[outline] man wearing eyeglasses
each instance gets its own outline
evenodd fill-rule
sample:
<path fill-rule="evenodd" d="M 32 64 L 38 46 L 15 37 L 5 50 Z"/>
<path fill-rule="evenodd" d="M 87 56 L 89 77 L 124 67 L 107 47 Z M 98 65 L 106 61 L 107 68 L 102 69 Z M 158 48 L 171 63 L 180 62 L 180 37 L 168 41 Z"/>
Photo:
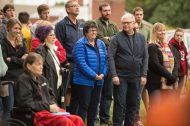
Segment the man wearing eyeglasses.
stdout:
<path fill-rule="evenodd" d="M 96 21 L 97 29 L 98 32 L 97 37 L 101 39 L 105 44 L 108 49 L 108 45 L 109 47 L 111 37 L 112 37 L 117 33 L 119 32 L 118 27 L 117 29 L 116 23 L 110 20 L 111 12 L 111 5 L 110 7 L 109 3 L 101 3 L 99 7 L 99 11 L 101 15 Z M 105 77 L 104 82 L 104 83 L 101 95 L 100 108 L 99 114 L 100 120 L 100 124 L 106 124 L 110 123 L 109 119 L 110 115 L 110 109 L 112 101 L 113 90 L 112 81 L 110 74 L 109 74 Z"/>
<path fill-rule="evenodd" d="M 77 20 L 77 16 L 79 15 L 80 9 L 80 5 L 79 5 L 77 0 L 70 0 L 66 2 L 65 7 L 66 11 L 68 15 L 63 18 L 65 19 L 63 19 L 55 25 L 55 32 L 56 36 L 66 50 L 66 54 L 67 60 L 70 65 L 70 70 L 72 74 L 73 68 L 73 64 L 72 51 L 75 44 L 83 35 L 83 24 Z M 78 102 L 78 96 L 75 95 L 76 90 L 75 85 L 72 85 L 72 76 L 74 75 L 71 75 L 71 82 L 70 82 L 72 87 L 71 92 L 71 98 L 69 110 L 71 114 L 77 114 Z"/>
<path fill-rule="evenodd" d="M 121 17 L 121 21 L 123 29 L 123 30 L 114 36 L 111 40 L 111 42 L 108 49 L 108 59 L 114 87 L 113 90 L 114 101 L 113 118 L 113 126 L 122 126 L 124 120 L 124 125 L 127 126 L 134 126 L 135 122 L 136 111 L 137 105 L 137 100 L 139 92 L 140 85 L 144 85 L 146 84 L 146 80 L 148 65 L 148 57 L 147 44 L 145 39 L 143 35 L 134 31 L 135 23 L 135 19 L 133 15 L 129 14 L 126 14 Z"/>

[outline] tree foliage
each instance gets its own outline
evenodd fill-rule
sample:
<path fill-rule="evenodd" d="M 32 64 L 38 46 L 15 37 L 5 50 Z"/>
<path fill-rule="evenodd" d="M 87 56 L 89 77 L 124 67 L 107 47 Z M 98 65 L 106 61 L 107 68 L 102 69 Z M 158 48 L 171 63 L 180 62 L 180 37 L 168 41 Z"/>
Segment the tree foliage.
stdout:
<path fill-rule="evenodd" d="M 142 1 L 136 0 L 126 0 L 126 11 L 132 12 L 133 8 L 137 6 L 139 6 L 143 8 L 144 12 L 144 19 L 152 23 L 158 22 L 162 22 L 173 27 L 179 27 L 186 28 L 190 28 L 190 1 L 188 0 L 149 0 L 140 0 Z"/>

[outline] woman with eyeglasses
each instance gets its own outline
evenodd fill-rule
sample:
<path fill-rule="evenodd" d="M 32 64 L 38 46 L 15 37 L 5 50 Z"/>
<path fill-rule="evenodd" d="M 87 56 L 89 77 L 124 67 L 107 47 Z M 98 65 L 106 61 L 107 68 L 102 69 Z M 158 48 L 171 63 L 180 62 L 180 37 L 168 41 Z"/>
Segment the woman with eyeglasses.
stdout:
<path fill-rule="evenodd" d="M 177 50 L 177 52 L 175 56 L 178 64 L 178 86 L 179 96 L 184 86 L 186 76 L 188 72 L 188 65 L 187 60 L 188 54 L 187 50 L 183 41 L 184 32 L 183 29 L 179 28 L 177 28 L 174 34 L 174 36 L 169 42 L 169 43 L 171 46 L 173 48 Z"/>
<path fill-rule="evenodd" d="M 84 126 L 84 124 L 82 120 L 79 116 L 73 115 L 68 114 L 70 113 L 66 113 L 64 109 L 62 109 L 57 105 L 54 94 L 49 86 L 48 80 L 42 75 L 43 71 L 43 59 L 41 55 L 33 52 L 31 53 L 29 53 L 29 54 L 25 61 L 23 66 L 24 68 L 24 72 L 23 74 L 19 76 L 17 84 L 15 88 L 16 94 L 17 95 L 16 100 L 18 104 L 18 109 L 22 109 L 24 108 L 30 110 L 35 113 L 34 114 L 34 122 L 35 126 Z"/>
<path fill-rule="evenodd" d="M 1 84 L 4 85 L 8 85 L 7 92 L 7 94 L 3 96 L 0 96 L 0 113 L 3 113 L 2 118 L 5 119 L 6 119 L 10 117 L 10 113 L 13 107 L 14 101 L 13 85 L 15 84 L 19 75 L 23 73 L 23 67 L 22 69 L 23 62 L 26 58 L 28 56 L 26 46 L 25 40 L 24 42 L 21 35 L 21 25 L 18 20 L 14 18 L 10 18 L 7 22 L 7 26 L 6 24 L 7 30 L 7 34 L 5 38 L 1 41 L 2 51 L 3 57 L 8 67 L 8 69 L 5 76 L 1 79 Z M 2 101 L 2 105 L 1 103 Z"/>
<path fill-rule="evenodd" d="M 162 93 L 166 91 L 166 92 L 171 90 L 175 88 L 175 84 L 177 77 L 177 63 L 175 60 L 174 56 L 175 50 L 171 50 L 167 43 L 165 39 L 165 31 L 166 29 L 164 24 L 160 23 L 155 23 L 152 30 L 152 35 L 151 42 L 148 47 L 149 58 L 149 62 L 147 78 L 147 82 L 146 87 L 148 90 L 148 91 L 150 98 L 150 105 L 154 100 L 157 101 L 161 100 Z"/>
<path fill-rule="evenodd" d="M 84 37 L 78 40 L 73 49 L 74 68 L 73 79 L 72 89 L 75 88 L 73 89 L 77 92 L 71 92 L 71 104 L 74 100 L 72 96 L 77 96 L 77 100 L 79 104 L 78 109 L 78 114 L 85 122 L 86 116 L 87 118 L 87 126 L 94 126 L 95 120 L 97 116 L 98 112 L 98 107 L 100 100 L 100 96 L 104 80 L 104 76 L 106 76 L 107 72 L 107 59 L 106 48 L 104 42 L 99 39 L 95 38 L 97 37 L 97 27 L 94 21 L 87 21 L 84 25 L 83 29 Z"/>
<path fill-rule="evenodd" d="M 36 29 L 35 33 L 39 40 L 39 41 L 43 43 L 43 44 L 38 47 L 35 51 L 36 52 L 42 55 L 43 59 L 44 59 L 44 63 L 43 67 L 44 67 L 43 71 L 43 75 L 47 78 L 48 82 L 54 93 L 59 106 L 61 106 L 60 100 L 59 97 L 59 92 L 58 92 L 61 87 L 61 86 L 63 82 L 62 75 L 60 71 L 61 71 L 61 64 L 57 55 L 56 56 L 56 52 L 58 48 L 55 44 L 56 38 L 55 36 L 53 27 L 50 25 L 46 25 L 48 26 L 41 26 Z"/>
<path fill-rule="evenodd" d="M 58 39 L 56 39 L 55 43 L 56 49 L 57 47 L 55 54 L 56 52 L 56 54 L 58 58 L 60 63 L 64 63 L 66 59 L 66 54 L 65 50 Z M 35 52 L 35 49 L 39 47 L 43 42 L 41 42 L 39 38 L 40 38 L 41 34 L 40 32 L 39 34 L 37 33 L 34 37 L 31 42 L 31 50 L 29 51 Z M 43 20 L 39 20 L 36 25 L 37 25 L 34 31 L 39 27 L 44 26 L 48 26 L 52 25 L 51 22 Z"/>

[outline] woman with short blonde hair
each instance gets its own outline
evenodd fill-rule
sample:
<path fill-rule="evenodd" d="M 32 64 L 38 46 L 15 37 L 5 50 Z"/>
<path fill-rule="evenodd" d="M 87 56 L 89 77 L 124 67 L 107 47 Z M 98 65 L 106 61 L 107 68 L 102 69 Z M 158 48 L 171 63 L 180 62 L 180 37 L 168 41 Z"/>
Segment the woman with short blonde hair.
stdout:
<path fill-rule="evenodd" d="M 146 87 L 148 90 L 148 91 L 150 98 L 150 102 L 152 102 L 152 100 L 157 100 L 157 101 L 161 100 L 161 95 L 163 92 L 174 88 L 177 76 L 177 65 L 175 59 L 174 61 L 174 57 L 173 53 L 175 53 L 175 50 L 171 50 L 167 43 L 165 39 L 165 32 L 166 28 L 164 24 L 157 22 L 159 23 L 155 23 L 152 30 L 152 36 L 151 41 L 148 48 L 149 58 L 149 64 L 147 78 L 147 82 Z"/>
<path fill-rule="evenodd" d="M 165 38 L 165 32 L 166 28 L 164 24 L 162 23 L 158 23 L 160 22 L 156 23 L 155 23 L 152 29 L 151 43 L 158 43 L 156 42 L 161 41 L 165 42 L 166 41 Z M 163 38 L 160 37 L 159 34 L 164 34 Z"/>

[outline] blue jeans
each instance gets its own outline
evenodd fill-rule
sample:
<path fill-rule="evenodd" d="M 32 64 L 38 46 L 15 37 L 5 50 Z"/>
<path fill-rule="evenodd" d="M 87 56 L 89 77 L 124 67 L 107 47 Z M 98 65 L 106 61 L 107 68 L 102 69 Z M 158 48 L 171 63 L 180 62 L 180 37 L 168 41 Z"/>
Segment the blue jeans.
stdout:
<path fill-rule="evenodd" d="M 135 121 L 135 117 L 137 108 L 137 101 L 140 83 L 140 78 L 133 78 L 119 77 L 120 81 L 120 85 L 114 85 L 113 93 L 114 99 L 113 117 L 113 125 L 116 126 L 122 126 L 123 124 L 123 119 L 124 121 L 124 125 L 127 126 L 133 126 Z"/>
<path fill-rule="evenodd" d="M 87 126 L 94 126 L 94 125 L 98 111 L 98 107 L 100 100 L 100 96 L 102 88 L 102 86 L 97 86 L 91 87 L 89 86 L 77 85 L 78 89 L 79 90 L 77 95 L 79 96 L 79 102 L 78 115 L 83 119 L 84 123 L 87 115 Z"/>
<path fill-rule="evenodd" d="M 14 96 L 13 89 L 13 85 L 11 82 L 9 85 L 9 96 L 5 97 L 0 97 L 0 116 L 2 119 L 6 119 L 10 118 L 10 114 L 13 108 L 14 102 Z"/>
<path fill-rule="evenodd" d="M 102 123 L 108 123 L 109 121 L 110 113 L 110 109 L 113 98 L 112 99 L 113 93 L 113 86 L 112 79 L 110 74 L 108 74 L 108 75 L 105 79 L 101 95 L 100 108 L 99 115 L 101 124 Z"/>

